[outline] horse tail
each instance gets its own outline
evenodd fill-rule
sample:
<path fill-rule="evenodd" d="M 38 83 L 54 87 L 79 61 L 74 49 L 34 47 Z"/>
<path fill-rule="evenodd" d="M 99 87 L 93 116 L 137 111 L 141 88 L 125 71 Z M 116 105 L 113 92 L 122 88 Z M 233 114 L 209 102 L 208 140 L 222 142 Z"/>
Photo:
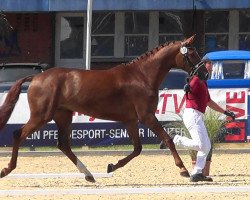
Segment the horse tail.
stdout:
<path fill-rule="evenodd" d="M 34 76 L 29 76 L 24 78 L 23 78 L 16 81 L 12 87 L 10 89 L 6 97 L 4 102 L 3 103 L 1 107 L 0 105 L 0 130 L 4 129 L 3 128 L 6 124 L 10 117 L 17 102 L 19 98 L 20 92 L 21 94 L 21 87 L 24 82 L 28 82 L 32 81 L 33 77 Z"/>

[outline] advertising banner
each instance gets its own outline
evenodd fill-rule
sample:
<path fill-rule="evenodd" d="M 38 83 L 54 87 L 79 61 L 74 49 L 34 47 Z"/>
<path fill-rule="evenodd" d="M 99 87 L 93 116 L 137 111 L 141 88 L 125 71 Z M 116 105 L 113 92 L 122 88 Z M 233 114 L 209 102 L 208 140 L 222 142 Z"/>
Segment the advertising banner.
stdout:
<path fill-rule="evenodd" d="M 121 144 L 131 144 L 128 133 L 121 123 L 99 119 L 76 112 L 73 112 L 73 119 L 71 135 L 71 144 L 78 146 L 114 145 Z M 156 112 L 156 116 L 167 132 L 174 129 L 181 134 L 183 131 L 180 127 L 176 126 L 176 122 L 182 122 L 182 116 L 185 106 L 185 93 L 181 90 L 164 90 L 159 92 L 159 103 Z M 246 139 L 246 131 L 241 129 L 245 129 L 247 120 L 248 106 L 247 100 L 248 90 L 243 88 L 231 88 L 229 89 L 210 89 L 211 98 L 219 104 L 225 109 L 229 109 L 235 113 L 237 120 L 241 121 L 240 126 L 240 131 L 237 132 L 238 135 L 235 139 L 237 141 L 241 141 Z M 18 102 L 6 126 L 0 131 L 0 146 L 12 146 L 12 139 L 13 131 L 18 129 L 24 125 L 29 120 L 30 112 L 26 93 L 21 93 Z M 38 130 L 27 138 L 23 145 L 26 146 L 53 146 L 57 144 L 58 132 L 57 127 L 53 120 L 51 121 L 39 130 Z M 160 141 L 153 132 L 143 125 L 139 123 L 139 134 L 143 144 L 147 144 L 159 143 Z M 5 93 L 0 93 L 0 105 L 2 104 L 7 94 Z M 234 141 L 234 138 L 233 134 L 227 137 L 229 141 Z M 225 120 L 225 116 L 221 114 L 221 120 Z"/>

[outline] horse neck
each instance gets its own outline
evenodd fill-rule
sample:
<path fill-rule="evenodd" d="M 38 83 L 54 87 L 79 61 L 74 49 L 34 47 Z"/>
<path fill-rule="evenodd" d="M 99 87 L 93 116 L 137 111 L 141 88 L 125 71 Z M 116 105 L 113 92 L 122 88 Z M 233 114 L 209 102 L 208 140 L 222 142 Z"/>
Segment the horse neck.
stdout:
<path fill-rule="evenodd" d="M 151 88 L 153 88 L 158 90 L 160 86 L 161 83 L 166 75 L 170 70 L 172 67 L 176 67 L 175 58 L 176 54 L 179 52 L 179 48 L 176 47 L 178 46 L 173 44 L 171 47 L 169 46 L 164 47 L 157 52 L 139 65 L 141 72 L 143 73 L 147 80 L 149 86 L 150 84 Z"/>

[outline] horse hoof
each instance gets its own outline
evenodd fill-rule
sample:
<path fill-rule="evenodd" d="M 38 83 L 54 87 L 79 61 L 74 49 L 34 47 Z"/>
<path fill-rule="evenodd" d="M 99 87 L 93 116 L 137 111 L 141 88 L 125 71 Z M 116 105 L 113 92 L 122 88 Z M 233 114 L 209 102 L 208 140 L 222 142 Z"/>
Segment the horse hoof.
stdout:
<path fill-rule="evenodd" d="M 2 178 L 6 176 L 7 175 L 6 172 L 6 168 L 5 168 L 3 169 L 2 170 L 0 176 L 0 178 Z"/>
<path fill-rule="evenodd" d="M 2 169 L 0 176 L 0 178 L 2 178 L 6 175 L 5 174 Z"/>
<path fill-rule="evenodd" d="M 187 171 L 184 171 L 180 172 L 180 174 L 181 176 L 189 178 L 190 176 L 189 172 Z"/>
<path fill-rule="evenodd" d="M 109 164 L 107 169 L 107 173 L 110 173 L 114 171 L 114 165 L 113 164 Z"/>
<path fill-rule="evenodd" d="M 7 174 L 7 168 L 3 168 L 0 175 L 0 178 L 2 178 L 9 174 L 8 172 Z"/>
<path fill-rule="evenodd" d="M 85 180 L 89 182 L 95 183 L 96 182 L 93 176 L 85 176 Z"/>

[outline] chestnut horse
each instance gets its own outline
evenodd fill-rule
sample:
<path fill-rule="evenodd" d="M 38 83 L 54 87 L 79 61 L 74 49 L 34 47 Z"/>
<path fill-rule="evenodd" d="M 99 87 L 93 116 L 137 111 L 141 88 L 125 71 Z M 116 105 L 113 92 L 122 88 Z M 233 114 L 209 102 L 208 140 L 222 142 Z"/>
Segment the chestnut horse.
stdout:
<path fill-rule="evenodd" d="M 40 74 L 19 79 L 11 88 L 3 104 L 0 108 L 0 130 L 4 127 L 8 120 L 14 108 L 19 96 L 21 85 L 25 82 L 31 81 L 27 93 L 30 110 L 30 117 L 27 123 L 21 128 L 13 132 L 13 145 L 12 156 L 8 166 L 1 171 L 1 177 L 8 175 L 16 166 L 19 147 L 22 142 L 31 134 L 53 119 L 58 127 L 58 142 L 57 146 L 76 166 L 80 172 L 85 174 L 85 179 L 91 182 L 95 182 L 93 175 L 79 159 L 73 153 L 70 146 L 70 136 L 73 110 L 97 118 L 115 121 L 119 121 L 124 124 L 133 143 L 134 149 L 132 153 L 115 164 L 108 164 L 108 173 L 122 167 L 135 157 L 141 153 L 142 147 L 139 136 L 138 127 L 138 122 L 140 122 L 152 130 L 169 148 L 174 158 L 175 163 L 180 169 L 181 176 L 190 176 L 177 152 L 174 144 L 171 138 L 167 135 L 155 116 L 155 112 L 158 104 L 158 90 L 161 82 L 172 67 L 179 68 L 184 70 L 190 73 L 195 70 L 207 72 L 204 66 L 197 70 L 197 66 L 202 63 L 200 58 L 195 49 L 185 47 L 192 43 L 194 36 L 183 41 L 177 41 L 159 46 L 127 64 L 122 64 L 107 70 L 88 70 L 61 68 L 52 68 Z"/>

